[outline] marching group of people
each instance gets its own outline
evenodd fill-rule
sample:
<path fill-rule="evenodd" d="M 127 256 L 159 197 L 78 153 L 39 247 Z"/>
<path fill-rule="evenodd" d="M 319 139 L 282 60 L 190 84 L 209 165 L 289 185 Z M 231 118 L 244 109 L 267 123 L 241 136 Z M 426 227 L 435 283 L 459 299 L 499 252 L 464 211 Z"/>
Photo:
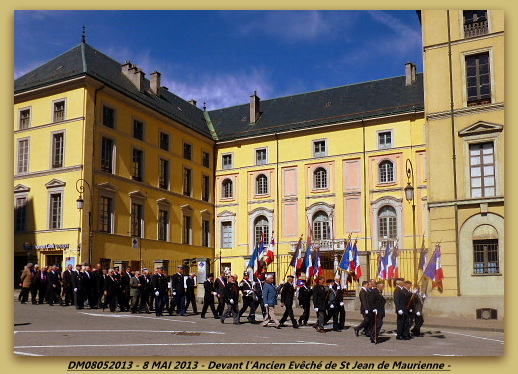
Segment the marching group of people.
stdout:
<path fill-rule="evenodd" d="M 74 305 L 78 310 L 86 307 L 108 309 L 112 312 L 153 313 L 157 316 L 178 314 L 185 317 L 190 306 L 193 314 L 198 314 L 195 293 L 197 285 L 194 273 L 184 276 L 184 267 L 180 265 L 174 275 L 167 275 L 162 267 L 157 267 L 153 273 L 146 269 L 132 271 L 129 267 L 120 272 L 118 266 L 105 271 L 99 263 L 94 267 L 87 263 L 67 266 L 66 270 L 61 273 L 58 266 L 42 267 L 28 263 L 21 274 L 19 301 L 24 304 L 31 298 L 32 304 L 58 304 L 64 306 Z M 210 307 L 213 317 L 224 323 L 226 319 L 232 317 L 234 324 L 241 324 L 240 320 L 245 315 L 250 323 L 256 324 L 256 310 L 260 308 L 263 326 L 267 327 L 272 323 L 279 330 L 289 318 L 292 328 L 308 325 L 312 300 L 317 322 L 312 325 L 318 333 L 325 333 L 325 325 L 332 320 L 333 331 L 343 331 L 346 314 L 344 304 L 345 290 L 341 285 L 339 275 L 334 279 L 315 278 L 312 287 L 300 278 L 295 286 L 293 275 L 289 275 L 279 286 L 274 286 L 274 277 L 270 275 L 260 279 L 245 272 L 242 279 L 238 284 L 238 276 L 222 273 L 217 277 L 210 273 L 203 284 L 204 290 L 201 318 L 205 318 Z M 423 323 L 422 309 L 425 296 L 412 289 L 412 283 L 398 277 L 394 293 L 394 302 L 397 315 L 397 339 L 410 340 L 411 335 L 420 336 L 420 329 Z M 359 294 L 362 322 L 354 328 L 356 336 L 363 334 L 370 337 L 372 343 L 377 343 L 385 314 L 384 281 L 363 281 Z M 295 298 L 303 311 L 297 321 L 293 308 Z M 279 296 L 284 312 L 279 320 L 275 313 Z"/>

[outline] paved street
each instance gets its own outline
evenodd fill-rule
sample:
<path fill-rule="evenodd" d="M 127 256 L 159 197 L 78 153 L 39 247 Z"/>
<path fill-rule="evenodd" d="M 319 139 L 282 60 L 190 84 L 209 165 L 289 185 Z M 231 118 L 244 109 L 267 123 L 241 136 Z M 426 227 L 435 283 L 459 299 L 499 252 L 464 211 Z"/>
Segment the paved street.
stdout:
<path fill-rule="evenodd" d="M 290 326 L 277 330 L 273 326 L 265 328 L 258 324 L 233 325 L 231 319 L 227 319 L 224 324 L 212 318 L 201 319 L 199 315 L 157 317 L 153 314 L 112 313 L 96 309 L 77 310 L 73 307 L 23 304 L 14 301 L 14 351 L 16 355 L 45 356 L 290 356 L 298 357 L 311 356 L 398 356 L 404 354 L 414 356 L 496 356 L 504 354 L 504 331 L 460 328 L 449 326 L 441 327 L 424 325 L 424 336 L 407 341 L 396 340 L 393 330 L 396 326 L 390 322 L 386 322 L 380 344 L 374 345 L 364 336 L 356 337 L 352 327 L 340 332 L 317 333 L 311 326 L 294 329 Z M 345 325 L 354 327 L 359 321 L 348 319 Z M 277 306 L 278 316 L 282 313 L 282 308 Z"/>

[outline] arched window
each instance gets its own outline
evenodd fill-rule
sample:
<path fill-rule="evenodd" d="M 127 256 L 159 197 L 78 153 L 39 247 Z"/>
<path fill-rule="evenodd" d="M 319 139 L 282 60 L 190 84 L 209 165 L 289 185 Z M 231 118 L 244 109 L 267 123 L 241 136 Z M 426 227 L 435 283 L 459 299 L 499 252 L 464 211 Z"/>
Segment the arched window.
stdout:
<path fill-rule="evenodd" d="M 314 240 L 326 240 L 331 238 L 330 227 L 329 216 L 323 211 L 318 211 L 313 217 L 313 236 Z"/>
<path fill-rule="evenodd" d="M 260 241 L 262 236 L 264 235 L 264 242 L 266 243 L 268 242 L 269 232 L 269 224 L 268 219 L 264 216 L 260 216 L 255 219 L 254 224 L 254 241 L 255 239 L 254 247 L 259 244 Z"/>
<path fill-rule="evenodd" d="M 378 167 L 379 171 L 379 183 L 395 182 L 394 181 L 394 166 L 393 162 L 388 160 L 385 160 L 380 163 Z"/>
<path fill-rule="evenodd" d="M 268 194 L 268 181 L 267 177 L 263 174 L 261 174 L 256 177 L 256 195 L 261 195 Z"/>
<path fill-rule="evenodd" d="M 322 167 L 317 167 L 319 168 L 316 168 L 313 174 L 314 188 L 317 189 L 324 189 L 328 187 L 327 176 L 327 171 L 326 169 Z"/>
<path fill-rule="evenodd" d="M 387 241 L 393 241 L 397 239 L 397 217 L 396 210 L 392 206 L 386 205 L 379 209 L 378 214 L 378 235 L 379 239 L 382 243 L 382 247 L 386 245 Z"/>
<path fill-rule="evenodd" d="M 222 183 L 222 197 L 225 198 L 232 198 L 233 196 L 233 183 L 230 179 L 226 178 Z"/>

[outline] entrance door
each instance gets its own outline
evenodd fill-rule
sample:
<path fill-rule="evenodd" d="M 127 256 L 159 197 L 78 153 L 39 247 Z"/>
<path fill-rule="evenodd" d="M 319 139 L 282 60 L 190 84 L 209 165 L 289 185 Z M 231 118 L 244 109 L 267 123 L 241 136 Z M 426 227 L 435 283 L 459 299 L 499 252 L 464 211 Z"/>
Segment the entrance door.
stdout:
<path fill-rule="evenodd" d="M 48 266 L 58 265 L 59 269 L 61 270 L 62 267 L 63 257 L 62 255 L 46 255 L 45 258 L 45 265 Z"/>

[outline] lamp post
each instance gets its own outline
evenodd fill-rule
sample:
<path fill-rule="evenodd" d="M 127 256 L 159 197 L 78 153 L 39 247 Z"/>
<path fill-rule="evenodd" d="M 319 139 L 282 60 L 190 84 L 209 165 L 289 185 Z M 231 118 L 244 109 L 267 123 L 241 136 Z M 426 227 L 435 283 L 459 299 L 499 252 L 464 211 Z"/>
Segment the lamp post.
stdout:
<path fill-rule="evenodd" d="M 412 212 L 413 234 L 413 251 L 414 273 L 414 286 L 417 286 L 418 274 L 417 254 L 416 237 L 416 227 L 415 206 L 414 181 L 414 175 L 412 162 L 408 158 L 406 161 L 406 165 L 407 185 L 404 189 L 405 195 L 407 201 L 412 204 Z"/>
<path fill-rule="evenodd" d="M 88 182 L 81 178 L 76 181 L 76 190 L 80 193 L 79 197 L 76 201 L 78 210 L 82 211 L 84 205 L 84 201 L 82 197 L 84 190 L 84 186 L 87 185 L 90 197 L 88 216 L 88 231 L 89 235 L 88 248 L 88 263 L 92 263 L 92 232 L 91 217 L 92 213 L 91 209 L 93 202 L 93 197 L 91 188 Z"/>

